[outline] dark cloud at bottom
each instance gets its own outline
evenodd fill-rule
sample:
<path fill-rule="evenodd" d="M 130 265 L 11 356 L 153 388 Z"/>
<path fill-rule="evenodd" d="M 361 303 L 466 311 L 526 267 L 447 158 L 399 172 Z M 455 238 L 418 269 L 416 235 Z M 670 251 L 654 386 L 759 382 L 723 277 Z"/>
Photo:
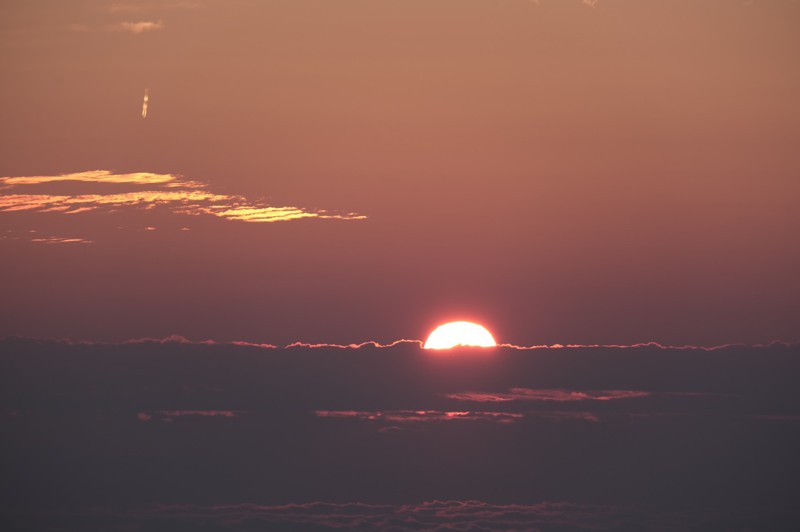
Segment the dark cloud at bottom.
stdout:
<path fill-rule="evenodd" d="M 65 523 L 87 531 L 172 530 L 253 530 L 392 530 L 396 531 L 431 530 L 515 531 L 524 530 L 559 531 L 588 530 L 618 531 L 631 530 L 758 530 L 763 529 L 780 530 L 782 525 L 800 517 L 800 511 L 786 510 L 782 514 L 774 509 L 715 511 L 692 510 L 676 512 L 650 506 L 609 506 L 560 502 L 546 502 L 535 504 L 495 504 L 472 500 L 462 501 L 433 501 L 404 505 L 355 503 L 335 504 L 320 502 L 271 506 L 252 504 L 206 506 L 188 505 L 157 505 L 111 509 L 88 509 L 53 511 L 35 516 L 19 512 L 14 516 L 47 528 L 63 529 Z"/>
<path fill-rule="evenodd" d="M 728 347 L 711 351 L 654 347 L 518 350 L 505 348 L 434 353 L 406 343 L 391 347 L 270 349 L 253 346 L 154 342 L 97 345 L 9 339 L 0 342 L 1 444 L 0 518 L 6 530 L 312 530 L 316 529 L 567 530 L 792 530 L 800 523 L 795 502 L 800 489 L 800 392 L 796 385 L 800 359 L 799 346 Z"/>

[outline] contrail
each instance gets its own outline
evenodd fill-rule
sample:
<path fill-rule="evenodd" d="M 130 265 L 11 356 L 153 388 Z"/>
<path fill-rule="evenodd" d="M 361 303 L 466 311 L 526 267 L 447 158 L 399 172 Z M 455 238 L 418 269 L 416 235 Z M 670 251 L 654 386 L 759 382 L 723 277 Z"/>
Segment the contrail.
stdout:
<path fill-rule="evenodd" d="M 146 118 L 147 114 L 149 96 L 148 95 L 148 89 L 145 89 L 145 90 L 142 109 L 142 118 Z"/>

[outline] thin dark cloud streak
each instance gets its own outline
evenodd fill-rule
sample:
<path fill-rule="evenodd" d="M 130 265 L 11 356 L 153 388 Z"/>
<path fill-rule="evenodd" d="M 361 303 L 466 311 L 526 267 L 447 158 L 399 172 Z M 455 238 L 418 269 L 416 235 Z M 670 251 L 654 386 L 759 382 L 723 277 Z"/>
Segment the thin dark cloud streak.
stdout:
<path fill-rule="evenodd" d="M 83 522 L 90 526 L 96 523 L 104 523 L 116 530 L 123 526 L 128 530 L 138 531 L 167 524 L 180 527 L 209 526 L 222 530 L 367 530 L 389 529 L 395 531 L 426 530 L 531 530 L 543 527 L 547 530 L 617 530 L 621 526 L 657 522 L 668 517 L 656 514 L 647 518 L 643 508 L 628 506 L 609 506 L 563 502 L 544 502 L 533 504 L 500 504 L 475 500 L 431 500 L 410 504 L 378 504 L 361 502 L 337 503 L 318 501 L 291 504 L 271 505 L 250 503 L 209 505 L 167 504 L 129 507 L 115 511 L 103 508 L 63 510 L 50 514 L 50 519 L 68 522 Z"/>
<path fill-rule="evenodd" d="M 518 401 L 572 402 L 579 401 L 609 401 L 636 398 L 649 397 L 652 393 L 643 391 L 627 390 L 575 391 L 577 390 L 548 389 L 512 388 L 506 392 L 466 392 L 447 394 L 446 398 L 462 401 L 485 403 L 494 403 Z"/>
<path fill-rule="evenodd" d="M 774 340 L 764 343 L 749 344 L 739 343 L 730 343 L 706 346 L 700 345 L 675 345 L 663 344 L 655 341 L 634 343 L 635 344 L 559 344 L 559 343 L 547 345 L 543 344 L 537 345 L 519 345 L 507 343 L 498 344 L 499 347 L 525 351 L 526 350 L 551 349 L 638 349 L 653 348 L 661 350 L 689 350 L 712 351 L 730 348 L 740 347 L 765 348 L 773 346 L 781 346 L 788 347 L 800 345 L 800 340 L 787 341 L 783 340 Z"/>
<path fill-rule="evenodd" d="M 81 523 L 93 530 L 98 524 L 116 530 L 144 531 L 165 527 L 212 528 L 219 530 L 377 530 L 410 531 L 501 530 L 505 531 L 536 530 L 562 532 L 578 530 L 597 531 L 646 530 L 737 529 L 737 524 L 750 521 L 753 517 L 747 510 L 739 509 L 728 512 L 693 510 L 678 512 L 654 505 L 630 504 L 597 504 L 562 501 L 547 501 L 532 503 L 500 503 L 481 500 L 453 500 L 443 499 L 401 504 L 358 502 L 338 503 L 319 501 L 275 505 L 251 503 L 198 505 L 193 504 L 130 505 L 114 509 L 101 507 L 64 509 L 46 515 L 29 516 L 22 510 L 18 514 L 37 522 L 52 522 Z M 773 509 L 772 515 L 766 508 L 758 508 L 756 514 L 763 524 L 776 525 L 783 519 L 797 519 L 797 512 L 782 508 Z"/>
<path fill-rule="evenodd" d="M 171 423 L 177 418 L 189 417 L 198 418 L 225 418 L 229 419 L 239 417 L 247 414 L 249 412 L 242 410 L 199 410 L 186 409 L 182 410 L 159 410 L 147 412 L 145 411 L 139 412 L 135 415 L 139 421 L 146 422 L 150 421 L 154 419 L 164 422 Z"/>
<path fill-rule="evenodd" d="M 420 410 L 374 411 L 340 411 L 316 410 L 313 415 L 322 418 L 355 419 L 365 421 L 376 421 L 392 423 L 418 423 L 472 421 L 482 421 L 498 423 L 511 423 L 522 418 L 523 414 L 507 412 L 487 411 L 454 411 Z"/>

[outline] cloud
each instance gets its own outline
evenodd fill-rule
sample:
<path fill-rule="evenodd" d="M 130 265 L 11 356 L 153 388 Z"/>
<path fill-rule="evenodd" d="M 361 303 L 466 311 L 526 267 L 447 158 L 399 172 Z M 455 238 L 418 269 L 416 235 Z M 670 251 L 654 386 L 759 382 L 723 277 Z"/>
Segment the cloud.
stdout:
<path fill-rule="evenodd" d="M 294 342 L 281 346 L 274 344 L 234 340 L 227 342 L 216 341 L 212 339 L 200 340 L 192 340 L 181 335 L 174 334 L 160 338 L 150 337 L 133 338 L 123 341 L 110 342 L 81 340 L 75 341 L 68 338 L 51 338 L 13 337 L 26 341 L 52 343 L 63 343 L 69 345 L 120 345 L 144 343 L 171 344 L 176 343 L 194 345 L 224 345 L 281 349 L 315 349 L 354 350 L 376 348 L 398 348 L 416 346 L 422 351 L 423 341 L 414 339 L 400 339 L 385 344 L 374 340 L 347 344 Z M 501 343 L 498 347 L 509 349 L 509 352 L 538 350 L 544 352 L 560 349 L 569 351 L 610 350 L 650 350 L 683 352 L 692 351 L 710 352 L 741 349 L 752 350 L 793 349 L 800 348 L 800 342 L 788 342 L 777 340 L 762 344 L 723 344 L 716 346 L 667 346 L 654 342 L 626 345 L 550 345 L 519 346 Z M 668 395 L 690 396 L 707 394 L 687 392 L 669 392 Z M 645 393 L 649 392 L 628 390 L 622 392 Z M 590 393 L 609 393 L 609 391 L 596 391 Z M 486 392 L 491 395 L 498 395 L 491 392 Z M 0 343 L 5 339 L 0 338 Z"/>
<path fill-rule="evenodd" d="M 35 514 L 23 509 L 14 512 L 28 525 L 44 523 L 77 529 L 142 531 L 149 530 L 366 530 L 391 530 L 397 532 L 424 530 L 443 532 L 468 530 L 481 531 L 495 530 L 502 531 L 537 530 L 550 531 L 699 530 L 740 530 L 743 523 L 759 523 L 753 529 L 790 529 L 785 525 L 797 519 L 799 513 L 793 508 L 764 506 L 712 511 L 693 508 L 678 512 L 662 505 L 622 504 L 604 504 L 558 501 L 526 503 L 489 502 L 485 500 L 443 498 L 411 503 L 337 502 L 314 501 L 297 503 L 273 504 L 240 503 L 211 505 L 195 504 L 126 504 L 115 507 L 94 506 L 90 508 L 82 508 L 71 505 Z"/>
<path fill-rule="evenodd" d="M 378 421 L 394 423 L 408 423 L 448 421 L 484 421 L 500 423 L 511 423 L 523 417 L 523 415 L 518 413 L 475 411 L 448 411 L 426 410 L 402 410 L 380 411 L 360 411 L 346 410 L 340 411 L 318 410 L 313 413 L 318 417 L 327 418 L 347 418 L 370 421 Z"/>
<path fill-rule="evenodd" d="M 419 340 L 401 339 L 385 344 L 380 343 L 376 341 L 368 341 L 359 343 L 343 344 L 318 343 L 314 344 L 301 342 L 296 342 L 286 345 L 285 348 L 322 348 L 345 349 L 378 348 L 389 348 L 406 344 L 415 344 L 422 349 L 423 342 Z"/>
<path fill-rule="evenodd" d="M 149 421 L 155 417 L 165 422 L 172 422 L 174 418 L 185 417 L 207 417 L 214 418 L 218 417 L 225 418 L 230 418 L 239 417 L 246 414 L 246 411 L 238 410 L 158 410 L 153 412 L 137 412 L 137 419 L 144 422 Z"/>
<path fill-rule="evenodd" d="M 554 421 L 580 421 L 599 422 L 600 418 L 593 413 L 577 411 L 536 411 L 524 412 L 474 411 L 407 410 L 366 411 L 348 410 L 333 411 L 329 410 L 315 410 L 314 415 L 321 418 L 352 419 L 363 421 L 404 424 L 415 423 L 474 421 L 508 424 L 527 418 Z M 382 431 L 392 427 L 385 427 Z"/>
<path fill-rule="evenodd" d="M 0 177 L 0 212 L 10 213 L 19 212 L 76 215 L 84 213 L 107 213 L 125 211 L 135 211 L 144 213 L 160 208 L 172 214 L 186 216 L 207 216 L 225 220 L 252 223 L 270 223 L 312 218 L 321 219 L 361 220 L 367 217 L 353 212 L 339 213 L 322 210 L 311 210 L 293 206 L 275 206 L 236 195 L 219 194 L 209 191 L 206 184 L 186 179 L 177 175 L 146 172 L 116 173 L 106 170 L 94 170 L 67 174 L 43 176 Z M 66 183 L 83 183 L 97 186 L 91 193 L 69 194 L 47 190 L 47 186 Z M 127 186 L 129 190 L 123 191 L 108 185 Z"/>
<path fill-rule="evenodd" d="M 113 27 L 115 30 L 130 33 L 136 35 L 163 29 L 164 27 L 163 21 L 159 20 L 157 21 L 122 22 Z"/>
<path fill-rule="evenodd" d="M 343 529 L 582 530 L 794 529 L 783 509 L 796 509 L 800 398 L 795 376 L 800 368 L 800 346 L 736 347 L 715 350 L 619 349 L 497 349 L 491 357 L 436 356 L 409 342 L 385 349 L 319 347 L 267 348 L 247 343 L 195 342 L 177 337 L 119 343 L 55 342 L 14 339 L 0 340 L 0 384 L 4 397 L 0 421 L 8 435 L 0 461 L 4 474 L 6 512 L 29 511 L 33 516 L 0 513 L 0 521 L 15 520 L 30 529 L 135 530 L 229 529 L 234 530 L 305 530 L 336 526 Z M 655 522 L 653 510 L 712 509 L 730 521 L 706 515 Z M 501 401 L 466 403 L 447 398 L 465 391 L 496 395 Z M 651 505 L 642 507 L 536 504 L 547 500 Z M 650 397 L 625 400 L 632 392 L 650 392 Z M 227 506 L 204 506 L 210 501 L 229 501 Z M 236 501 L 259 501 L 261 505 L 239 505 Z M 65 517 L 47 512 L 76 512 Z"/>
<path fill-rule="evenodd" d="M 552 421 L 584 421 L 594 423 L 600 422 L 601 418 L 597 415 L 591 412 L 575 411 L 536 411 L 526 413 L 526 417 L 541 419 Z"/>
<path fill-rule="evenodd" d="M 43 184 L 57 182 L 79 182 L 125 184 L 163 184 L 174 187 L 183 187 L 200 188 L 204 185 L 199 183 L 183 180 L 178 176 L 170 174 L 159 174 L 146 172 L 124 173 L 119 174 L 106 170 L 94 170 L 74 173 L 46 176 L 0 177 L 0 189 L 17 186 Z"/>
<path fill-rule="evenodd" d="M 568 502 L 502 503 L 473 500 L 433 500 L 405 504 L 353 502 L 330 502 L 318 501 L 270 505 L 251 503 L 209 505 L 179 504 L 123 505 L 117 508 L 60 509 L 51 515 L 54 522 L 79 523 L 93 527 L 98 524 L 109 526 L 123 525 L 125 530 L 183 529 L 210 528 L 216 530 L 392 530 L 398 532 L 427 530 L 443 532 L 461 530 L 499 530 L 503 531 L 534 530 L 558 531 L 661 530 L 708 528 L 720 529 L 737 528 L 735 524 L 749 514 L 739 511 L 723 514 L 698 511 L 672 512 L 661 507 L 629 504 L 599 504 Z"/>
<path fill-rule="evenodd" d="M 400 339 L 385 344 L 375 340 L 347 344 L 294 342 L 282 346 L 274 344 L 235 340 L 224 342 L 211 339 L 201 340 L 192 340 L 182 335 L 175 334 L 163 337 L 148 337 L 132 338 L 128 340 L 111 342 L 83 340 L 74 340 L 63 338 L 9 337 L 18 340 L 48 343 L 62 343 L 68 345 L 122 345 L 144 343 L 169 344 L 175 343 L 193 345 L 224 345 L 254 347 L 274 349 L 313 349 L 354 350 L 376 348 L 399 348 L 415 346 L 422 352 L 423 341 L 414 339 Z M 498 347 L 509 349 L 508 354 L 518 351 L 539 351 L 543 353 L 556 350 L 574 351 L 607 350 L 612 351 L 639 350 L 643 353 L 653 349 L 666 352 L 700 351 L 705 352 L 747 350 L 782 350 L 800 348 L 800 342 L 790 342 L 776 340 L 762 344 L 723 344 L 715 346 L 667 346 L 654 342 L 626 345 L 583 345 L 585 344 L 520 346 L 509 344 L 499 344 Z M 706 394 L 698 392 L 668 392 L 669 395 L 693 396 Z M 616 392 L 627 393 L 653 393 L 643 391 L 624 390 Z M 577 392 L 580 393 L 610 393 L 615 391 Z M 9 338 L 0 338 L 1 342 Z M 486 392 L 492 395 L 498 395 L 491 392 Z M 546 389 L 550 391 L 560 389 Z"/>
<path fill-rule="evenodd" d="M 111 194 L 53 195 L 42 194 L 28 195 L 18 194 L 0 196 L 0 212 L 28 211 L 43 212 L 57 212 L 65 214 L 75 214 L 97 210 L 102 208 L 137 207 L 147 209 L 162 205 L 177 206 L 179 212 L 187 214 L 196 214 L 203 213 L 214 214 L 216 205 L 205 207 L 204 203 L 224 202 L 230 197 L 199 191 L 151 191 L 146 191 Z"/>
<path fill-rule="evenodd" d="M 652 341 L 627 345 L 623 344 L 578 344 L 524 345 L 519 345 L 507 343 L 498 344 L 499 347 L 525 351 L 529 350 L 552 349 L 647 349 L 670 350 L 684 350 L 711 351 L 739 347 L 743 347 L 758 348 L 776 346 L 788 346 L 797 345 L 797 343 L 774 340 L 764 344 L 753 344 L 751 345 L 732 343 L 707 346 L 691 345 L 667 345 Z"/>
<path fill-rule="evenodd" d="M 44 237 L 32 238 L 31 241 L 34 242 L 50 244 L 73 244 L 77 243 L 82 244 L 90 244 L 94 241 L 76 237 L 61 237 L 51 236 L 49 237 Z"/>
<path fill-rule="evenodd" d="M 527 388 L 513 388 L 506 392 L 495 393 L 489 392 L 467 392 L 447 394 L 447 398 L 460 401 L 481 402 L 539 401 L 569 402 L 578 401 L 605 401 L 634 398 L 647 397 L 651 395 L 649 392 L 629 390 L 580 391 L 557 389 L 546 389 L 538 390 Z"/>
<path fill-rule="evenodd" d="M 245 413 L 244 411 L 222 410 L 160 410 L 155 412 L 161 416 L 170 417 L 199 416 L 202 417 L 228 417 L 230 418 L 239 416 Z"/>
<path fill-rule="evenodd" d="M 67 339 L 43 340 L 35 339 L 31 341 L 40 341 L 62 343 L 70 345 L 118 345 L 151 343 L 164 345 L 169 344 L 204 345 L 226 345 L 246 347 L 256 347 L 266 349 L 317 349 L 354 350 L 375 348 L 380 349 L 398 347 L 405 345 L 415 345 L 421 348 L 422 342 L 418 340 L 398 340 L 385 344 L 375 341 L 369 341 L 344 345 L 340 344 L 314 344 L 299 342 L 295 342 L 282 347 L 274 344 L 234 340 L 229 342 L 220 342 L 210 339 L 195 341 L 180 335 L 172 335 L 162 338 L 155 338 L 147 337 L 131 339 L 121 343 L 116 342 L 74 341 Z"/>

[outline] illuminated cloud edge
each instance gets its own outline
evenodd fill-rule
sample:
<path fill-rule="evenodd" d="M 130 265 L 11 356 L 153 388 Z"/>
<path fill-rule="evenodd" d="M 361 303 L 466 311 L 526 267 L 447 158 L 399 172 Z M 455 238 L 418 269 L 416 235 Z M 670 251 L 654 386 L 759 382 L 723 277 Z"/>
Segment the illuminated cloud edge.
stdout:
<path fill-rule="evenodd" d="M 352 212 L 335 212 L 319 209 L 314 210 L 293 206 L 274 206 L 260 200 L 252 200 L 239 195 L 220 194 L 209 191 L 207 184 L 187 179 L 175 174 L 161 174 L 148 172 L 118 173 L 107 170 L 92 170 L 58 175 L 18 176 L 0 177 L 0 213 L 22 213 L 76 215 L 86 213 L 139 212 L 145 215 L 157 209 L 179 216 L 205 216 L 230 221 L 253 223 L 270 223 L 306 219 L 363 220 L 366 216 Z M 66 194 L 46 190 L 51 186 L 66 183 L 80 184 L 93 188 L 89 193 Z M 47 239 L 32 239 L 37 242 L 91 242 L 79 237 L 52 236 Z M 129 189 L 120 192 L 121 187 Z"/>

